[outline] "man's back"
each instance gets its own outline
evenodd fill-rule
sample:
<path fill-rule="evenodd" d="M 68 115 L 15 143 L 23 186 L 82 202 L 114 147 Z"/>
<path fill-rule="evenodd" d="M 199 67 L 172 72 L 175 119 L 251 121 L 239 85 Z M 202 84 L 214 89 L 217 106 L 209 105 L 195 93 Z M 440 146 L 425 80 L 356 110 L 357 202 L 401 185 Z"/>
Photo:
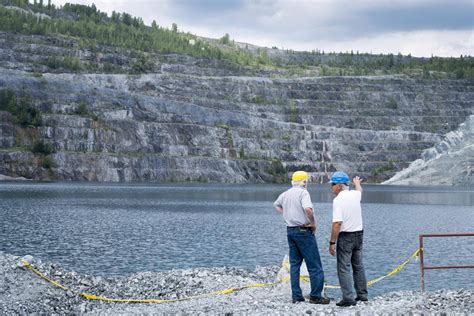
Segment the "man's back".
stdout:
<path fill-rule="evenodd" d="M 283 217 L 287 226 L 291 227 L 308 225 L 310 222 L 305 213 L 304 209 L 307 208 L 313 208 L 313 207 L 309 193 L 304 187 L 298 186 L 293 186 L 293 187 L 282 193 L 275 202 L 274 205 L 283 208 Z"/>
<path fill-rule="evenodd" d="M 363 229 L 362 215 L 361 204 L 360 205 L 361 197 L 361 192 L 357 190 L 344 190 L 339 193 L 334 199 L 333 204 L 333 222 L 342 221 L 341 231 L 348 232 L 359 231 Z"/>

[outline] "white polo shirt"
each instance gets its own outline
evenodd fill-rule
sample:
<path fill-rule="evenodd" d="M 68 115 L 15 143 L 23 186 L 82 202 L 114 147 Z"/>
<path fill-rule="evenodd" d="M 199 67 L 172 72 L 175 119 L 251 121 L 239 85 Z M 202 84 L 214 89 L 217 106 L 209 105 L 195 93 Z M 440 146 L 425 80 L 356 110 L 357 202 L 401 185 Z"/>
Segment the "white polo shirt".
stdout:
<path fill-rule="evenodd" d="M 274 203 L 274 205 L 283 209 L 283 217 L 287 226 L 291 227 L 308 225 L 310 222 L 306 215 L 304 209 L 309 208 L 313 209 L 313 205 L 311 201 L 310 194 L 304 187 L 296 185 L 281 194 Z"/>
<path fill-rule="evenodd" d="M 333 222 L 338 222 L 342 221 L 340 232 L 350 232 L 359 231 L 363 230 L 362 214 L 361 207 L 361 192 L 356 190 L 343 190 L 334 198 L 333 203 Z"/>

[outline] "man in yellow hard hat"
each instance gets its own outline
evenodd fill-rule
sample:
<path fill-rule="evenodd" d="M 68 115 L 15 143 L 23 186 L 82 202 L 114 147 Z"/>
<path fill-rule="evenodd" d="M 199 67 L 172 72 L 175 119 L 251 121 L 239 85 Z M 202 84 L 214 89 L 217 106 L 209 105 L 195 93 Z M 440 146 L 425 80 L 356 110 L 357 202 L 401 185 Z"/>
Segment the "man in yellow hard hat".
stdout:
<path fill-rule="evenodd" d="M 287 234 L 289 249 L 290 274 L 293 303 L 305 301 L 300 286 L 300 267 L 304 258 L 309 273 L 311 288 L 309 302 L 316 304 L 329 304 L 329 299 L 322 297 L 321 295 L 324 283 L 324 275 L 323 271 L 316 239 L 314 234 L 316 230 L 316 223 L 313 211 L 313 207 L 309 193 L 307 190 L 309 175 L 304 171 L 296 171 L 292 176 L 292 187 L 280 195 L 274 203 L 276 210 L 282 214 L 287 226 Z"/>

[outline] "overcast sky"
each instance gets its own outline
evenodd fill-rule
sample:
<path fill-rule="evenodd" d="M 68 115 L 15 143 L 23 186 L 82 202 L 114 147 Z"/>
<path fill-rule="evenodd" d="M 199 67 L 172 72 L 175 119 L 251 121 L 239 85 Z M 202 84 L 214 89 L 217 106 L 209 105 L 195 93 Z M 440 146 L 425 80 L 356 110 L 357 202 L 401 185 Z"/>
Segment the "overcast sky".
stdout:
<path fill-rule="evenodd" d="M 169 27 L 175 22 L 180 30 L 207 37 L 218 38 L 228 33 L 232 39 L 261 46 L 284 48 L 298 50 L 351 51 L 378 53 L 401 53 L 405 55 L 410 53 L 414 56 L 447 56 L 474 55 L 474 0 L 274 0 L 93 0 L 53 0 L 54 4 L 61 5 L 67 2 L 86 4 L 95 3 L 98 9 L 109 14 L 114 10 L 118 12 L 126 12 L 142 18 L 149 26 L 154 19 L 161 26 Z"/>

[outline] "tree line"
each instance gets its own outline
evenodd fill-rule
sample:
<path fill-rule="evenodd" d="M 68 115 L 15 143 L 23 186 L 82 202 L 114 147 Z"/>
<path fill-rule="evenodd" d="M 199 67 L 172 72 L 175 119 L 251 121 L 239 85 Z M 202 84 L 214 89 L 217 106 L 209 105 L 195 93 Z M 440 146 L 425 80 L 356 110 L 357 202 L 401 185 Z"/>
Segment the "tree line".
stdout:
<path fill-rule="evenodd" d="M 254 52 L 238 47 L 227 33 L 218 40 L 220 47 L 198 38 L 192 34 L 179 31 L 178 27 L 174 22 L 170 29 L 158 25 L 154 20 L 150 26 L 145 25 L 142 19 L 126 13 L 113 12 L 110 16 L 98 10 L 94 5 L 89 6 L 67 3 L 58 9 L 51 1 L 35 0 L 32 4 L 25 0 L 0 0 L 2 6 L 14 6 L 37 13 L 46 13 L 46 17 L 0 7 L 0 31 L 32 35 L 65 36 L 77 39 L 84 45 L 90 46 L 99 45 L 108 45 L 145 52 L 172 53 L 187 55 L 198 58 L 224 59 L 241 66 L 260 67 L 258 66 L 280 67 L 290 69 L 304 69 L 310 67 L 321 67 L 322 75 L 362 75 L 384 73 L 409 73 L 415 70 L 421 72 L 424 78 L 430 78 L 433 72 L 447 72 L 454 78 L 474 78 L 474 58 L 470 56 L 462 56 L 458 58 L 416 58 L 399 54 L 378 55 L 362 54 L 358 52 L 332 53 L 316 50 L 309 52 L 295 52 L 287 49 L 284 57 L 270 57 L 266 48 L 259 48 Z M 66 64 L 74 68 L 78 67 L 77 62 L 67 60 Z M 137 72 L 143 68 L 139 64 Z M 51 60 L 52 65 L 57 61 Z"/>
<path fill-rule="evenodd" d="M 251 54 L 241 50 L 231 52 L 219 49 L 189 33 L 179 32 L 176 23 L 170 29 L 160 26 L 154 21 L 151 27 L 145 25 L 141 18 L 133 17 L 127 13 L 113 12 L 110 17 L 105 13 L 99 11 L 94 5 L 89 6 L 66 3 L 62 8 L 57 8 L 53 5 L 45 6 L 40 2 L 32 5 L 25 0 L 0 0 L 0 5 L 12 5 L 31 10 L 36 13 L 47 13 L 50 18 L 0 7 L 0 31 L 13 32 L 29 35 L 67 36 L 86 41 L 88 45 L 98 44 L 115 46 L 128 49 L 133 49 L 148 52 L 184 54 L 199 58 L 226 59 L 237 63 L 250 65 L 258 63 L 258 59 Z"/>

